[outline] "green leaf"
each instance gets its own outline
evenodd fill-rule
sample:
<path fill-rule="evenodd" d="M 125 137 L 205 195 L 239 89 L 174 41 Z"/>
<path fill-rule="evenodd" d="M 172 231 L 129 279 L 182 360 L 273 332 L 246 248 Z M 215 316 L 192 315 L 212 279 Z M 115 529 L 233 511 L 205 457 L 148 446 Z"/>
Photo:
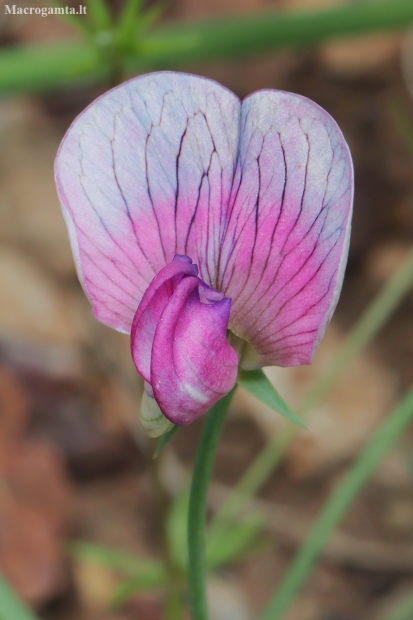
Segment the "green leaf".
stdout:
<path fill-rule="evenodd" d="M 6 581 L 0 573 L 0 620 L 39 620 L 39 618 L 21 601 L 11 587 Z"/>
<path fill-rule="evenodd" d="M 231 521 L 217 531 L 207 535 L 206 550 L 206 560 L 209 569 L 214 569 L 233 561 L 246 552 L 257 543 L 259 535 L 262 531 L 265 524 L 265 517 L 260 513 L 256 512 L 240 522 Z M 189 501 L 189 489 L 185 488 L 174 499 L 167 522 L 167 537 L 169 552 L 173 564 L 182 571 L 186 570 L 188 558 L 187 537 L 187 525 Z"/>
<path fill-rule="evenodd" d="M 151 60 L 151 64 L 159 67 L 176 69 L 178 64 L 209 61 L 214 58 L 232 57 L 237 59 L 284 46 L 299 46 L 317 43 L 323 40 L 378 30 L 388 30 L 392 28 L 406 28 L 413 20 L 413 3 L 409 0 L 385 0 L 373 1 L 369 0 L 310 11 L 269 11 L 265 13 L 217 19 L 189 24 L 165 25 L 146 35 L 142 43 L 142 50 Z M 143 56 L 142 63 L 147 60 Z"/>
<path fill-rule="evenodd" d="M 182 570 L 186 569 L 188 558 L 187 535 L 187 527 L 189 503 L 189 488 L 184 488 L 174 499 L 171 506 L 166 525 L 166 535 L 170 558 L 175 566 Z"/>
<path fill-rule="evenodd" d="M 154 454 L 153 458 L 156 459 L 165 447 L 176 433 L 181 427 L 176 425 L 174 427 L 162 435 L 159 440 L 157 447 Z"/>
<path fill-rule="evenodd" d="M 166 0 L 160 0 L 150 6 L 142 15 L 142 30 L 145 30 L 152 26 L 162 15 L 166 10 L 168 6 Z"/>
<path fill-rule="evenodd" d="M 251 393 L 257 398 L 289 420 L 295 423 L 302 428 L 307 428 L 303 421 L 292 411 L 271 383 L 262 370 L 247 371 L 241 370 L 238 376 L 238 383 L 245 389 Z"/>
<path fill-rule="evenodd" d="M 228 523 L 222 528 L 211 536 L 207 536 L 207 544 L 206 551 L 207 563 L 209 568 L 217 568 L 228 563 L 232 562 L 252 549 L 257 546 L 261 534 L 265 525 L 266 519 L 261 513 L 256 512 L 244 520 L 237 522 Z"/>
<path fill-rule="evenodd" d="M 119 45 L 126 47 L 130 46 L 131 43 L 135 34 L 138 22 L 138 16 L 142 6 L 142 0 L 126 0 L 116 26 L 116 39 Z"/>
<path fill-rule="evenodd" d="M 132 596 L 140 592 L 147 591 L 165 586 L 168 582 L 167 571 L 159 566 L 160 567 L 149 567 L 145 570 L 121 582 L 112 596 L 111 605 L 114 607 L 120 607 Z"/>
<path fill-rule="evenodd" d="M 112 25 L 112 18 L 109 10 L 108 5 L 105 0 L 86 0 L 87 13 L 96 31 L 100 31 L 109 30 Z"/>
<path fill-rule="evenodd" d="M 5 48 L 0 51 L 0 92 L 36 92 L 58 87 L 63 88 L 84 82 L 91 83 L 100 81 L 109 75 L 109 69 L 103 65 L 102 58 L 97 49 L 88 43 L 79 41 L 75 46 L 69 43 L 58 45 L 46 44 L 34 46 L 24 46 L 13 48 Z"/>
<path fill-rule="evenodd" d="M 144 33 L 139 32 L 135 53 L 122 53 L 123 68 L 131 73 L 169 69 L 176 70 L 180 67 L 191 66 L 195 63 L 216 59 L 245 57 L 282 47 L 316 43 L 339 36 L 345 36 L 375 31 L 407 28 L 413 20 L 413 2 L 409 0 L 382 0 L 345 4 L 341 6 L 308 12 L 272 12 L 206 22 L 163 26 Z M 102 53 L 81 41 L 69 44 L 37 45 L 0 50 L 0 92 L 35 92 L 64 87 L 68 76 L 88 79 L 90 84 L 110 74 L 110 66 L 102 64 Z M 89 5 L 99 23 L 107 23 L 108 19 L 99 17 L 98 0 L 89 0 Z"/>
<path fill-rule="evenodd" d="M 127 553 L 104 546 L 82 541 L 70 541 L 67 545 L 67 549 L 71 557 L 84 562 L 88 562 L 104 566 L 127 576 L 127 579 L 121 582 L 114 592 L 112 598 L 112 605 L 117 607 L 121 605 L 136 592 L 162 587 L 167 581 L 167 571 L 165 566 L 162 561 L 143 558 L 139 558 Z"/>
<path fill-rule="evenodd" d="M 330 535 L 343 518 L 347 510 L 376 469 L 381 460 L 413 421 L 413 386 L 404 397 L 384 420 L 364 448 L 355 462 L 349 469 L 327 500 L 316 520 L 311 530 L 298 551 L 266 610 L 260 615 L 260 620 L 281 620 L 297 594 L 300 588 L 309 575 L 319 555 L 327 543 Z"/>
<path fill-rule="evenodd" d="M 157 560 L 139 558 L 133 555 L 104 546 L 83 541 L 70 541 L 66 546 L 68 553 L 72 558 L 86 562 L 89 562 L 105 566 L 131 577 L 135 577 L 144 574 L 160 574 L 164 569 L 163 563 Z"/>

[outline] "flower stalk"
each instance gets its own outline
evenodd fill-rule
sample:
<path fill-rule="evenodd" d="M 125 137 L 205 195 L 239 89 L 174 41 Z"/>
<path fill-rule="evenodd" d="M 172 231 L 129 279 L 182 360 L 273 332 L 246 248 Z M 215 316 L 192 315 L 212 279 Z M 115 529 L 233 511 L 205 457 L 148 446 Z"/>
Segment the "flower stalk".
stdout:
<path fill-rule="evenodd" d="M 190 494 L 188 521 L 188 547 L 189 557 L 188 574 L 189 598 L 192 620 L 208 620 L 207 595 L 206 591 L 207 575 L 205 545 L 206 534 L 205 530 L 208 487 L 215 459 L 216 452 L 228 409 L 236 388 L 233 388 L 228 394 L 212 407 L 207 415 L 198 448 L 193 473 Z"/>

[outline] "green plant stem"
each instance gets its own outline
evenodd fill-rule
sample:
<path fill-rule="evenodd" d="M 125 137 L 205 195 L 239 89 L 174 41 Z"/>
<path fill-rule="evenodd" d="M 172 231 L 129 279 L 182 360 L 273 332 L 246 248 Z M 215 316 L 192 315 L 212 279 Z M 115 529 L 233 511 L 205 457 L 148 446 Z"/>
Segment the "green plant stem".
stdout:
<path fill-rule="evenodd" d="M 5 579 L 0 575 L 0 620 L 39 620 L 37 616 L 19 599 Z"/>
<path fill-rule="evenodd" d="M 238 17 L 220 19 L 178 26 L 166 26 L 147 34 L 142 41 L 143 63 L 148 60 L 151 64 L 159 62 L 164 66 L 173 67 L 180 63 L 207 61 L 215 58 L 232 57 L 237 58 L 257 53 L 261 53 L 282 46 L 298 46 L 312 44 L 335 37 L 352 35 L 370 31 L 405 27 L 413 21 L 413 6 L 410 0 L 368 0 L 309 12 L 293 11 L 289 12 L 275 11 Z"/>
<path fill-rule="evenodd" d="M 198 23 L 160 27 L 146 32 L 135 41 L 136 52 L 123 57 L 123 69 L 132 73 L 192 66 L 197 62 L 231 57 L 238 58 L 285 46 L 296 46 L 312 44 L 339 36 L 345 36 L 380 30 L 407 28 L 413 20 L 413 3 L 409 0 L 370 0 L 307 13 L 297 12 L 271 12 Z M 38 45 L 0 51 L 0 93 L 39 91 L 61 87 L 82 78 L 95 83 L 111 71 L 98 49 L 85 41 L 62 45 Z M 95 23 L 106 24 L 108 19 L 98 9 L 101 3 L 96 0 L 93 4 Z"/>
<path fill-rule="evenodd" d="M 328 540 L 329 536 L 341 520 L 354 499 L 373 473 L 382 458 L 394 444 L 413 419 L 413 386 L 404 398 L 381 424 L 356 461 L 330 496 L 305 541 L 295 557 L 279 588 L 268 607 L 260 617 L 260 620 L 280 620 L 308 575 L 318 556 Z"/>
<path fill-rule="evenodd" d="M 296 410 L 298 415 L 304 417 L 323 401 L 339 376 L 371 341 L 395 310 L 402 299 L 411 288 L 413 283 L 413 248 L 397 272 L 386 282 L 352 329 L 345 340 L 332 362 L 318 378 L 299 404 Z M 211 534 L 217 533 L 236 517 L 240 511 L 257 492 L 266 481 L 285 454 L 299 429 L 292 424 L 288 424 L 274 439 L 270 440 L 248 468 L 217 514 L 211 525 Z"/>
<path fill-rule="evenodd" d="M 188 552 L 189 560 L 188 571 L 189 599 L 192 616 L 192 620 L 208 620 L 206 585 L 207 574 L 206 563 L 205 542 L 206 536 L 205 532 L 207 500 L 207 492 L 215 458 L 216 451 L 230 403 L 236 388 L 235 388 L 211 408 L 206 417 L 195 460 L 190 492 L 188 519 Z"/>

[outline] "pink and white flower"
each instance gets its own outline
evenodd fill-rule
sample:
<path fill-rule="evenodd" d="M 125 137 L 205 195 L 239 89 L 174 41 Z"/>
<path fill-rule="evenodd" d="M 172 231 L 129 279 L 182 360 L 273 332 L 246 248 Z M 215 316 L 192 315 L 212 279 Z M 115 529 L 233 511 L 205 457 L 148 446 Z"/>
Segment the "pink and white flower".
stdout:
<path fill-rule="evenodd" d="M 117 330 L 131 334 L 131 348 L 135 365 L 145 380 L 149 399 L 173 424 L 186 425 L 207 410 L 235 385 L 239 363 L 246 370 L 270 365 L 287 366 L 309 363 L 337 304 L 347 260 L 353 192 L 353 171 L 348 147 L 335 121 L 316 104 L 302 96 L 274 90 L 258 91 L 241 102 L 235 94 L 211 80 L 186 74 L 163 72 L 136 77 L 95 100 L 73 123 L 63 141 L 56 160 L 56 182 L 73 249 L 79 277 L 97 319 Z"/>

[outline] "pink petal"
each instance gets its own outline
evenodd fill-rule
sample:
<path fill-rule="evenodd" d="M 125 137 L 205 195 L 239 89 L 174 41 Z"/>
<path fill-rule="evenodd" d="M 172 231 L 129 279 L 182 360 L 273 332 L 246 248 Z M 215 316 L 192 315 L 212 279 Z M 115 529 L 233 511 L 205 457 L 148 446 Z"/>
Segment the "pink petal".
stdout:
<path fill-rule="evenodd" d="M 151 366 L 151 383 L 156 400 L 165 416 L 175 424 L 186 425 L 202 414 L 232 389 L 236 382 L 238 367 L 238 358 L 234 349 L 228 344 L 226 337 L 231 301 L 227 298 L 208 304 L 200 301 L 198 290 L 199 279 L 188 275 L 177 286 L 158 323 L 153 344 Z"/>
<path fill-rule="evenodd" d="M 99 320 L 121 331 L 129 332 L 135 312 L 144 293 L 154 276 L 177 254 L 188 254 L 199 266 L 202 279 L 215 288 L 217 276 L 217 262 L 237 153 L 240 102 L 234 94 L 213 81 L 190 75 L 165 72 L 138 77 L 110 91 L 89 106 L 74 122 L 64 138 L 56 160 L 56 182 L 70 236 L 80 280 Z"/>
<path fill-rule="evenodd" d="M 313 102 L 301 96 L 277 91 L 262 91 L 249 96 L 242 105 L 240 152 L 231 200 L 229 220 L 221 254 L 219 287 L 232 301 L 230 329 L 250 343 L 257 357 L 244 363 L 247 368 L 272 365 L 286 366 L 309 363 L 335 308 L 341 287 L 347 257 L 352 203 L 353 171 L 348 147 L 337 125 L 329 115 Z"/>
<path fill-rule="evenodd" d="M 173 261 L 166 266 L 157 274 L 144 294 L 132 323 L 131 340 L 132 357 L 137 368 L 140 373 L 149 384 L 151 380 L 150 375 L 151 361 L 153 341 L 157 325 L 161 318 L 162 314 L 174 291 L 174 285 L 185 275 L 197 276 L 198 270 L 196 265 L 181 259 L 186 257 L 175 257 Z"/>

